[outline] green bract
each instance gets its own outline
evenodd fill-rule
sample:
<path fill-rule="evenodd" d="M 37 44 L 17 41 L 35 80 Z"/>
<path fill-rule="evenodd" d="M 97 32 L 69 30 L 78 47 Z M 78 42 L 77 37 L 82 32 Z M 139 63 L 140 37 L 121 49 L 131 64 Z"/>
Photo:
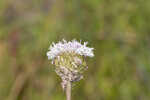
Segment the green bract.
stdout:
<path fill-rule="evenodd" d="M 59 55 L 59 56 L 54 59 L 54 64 L 57 68 L 62 67 L 66 67 L 68 70 L 76 72 L 80 74 L 83 73 L 83 72 L 87 67 L 85 59 L 85 57 L 77 54 L 75 53 L 68 53 L 66 52 Z"/>

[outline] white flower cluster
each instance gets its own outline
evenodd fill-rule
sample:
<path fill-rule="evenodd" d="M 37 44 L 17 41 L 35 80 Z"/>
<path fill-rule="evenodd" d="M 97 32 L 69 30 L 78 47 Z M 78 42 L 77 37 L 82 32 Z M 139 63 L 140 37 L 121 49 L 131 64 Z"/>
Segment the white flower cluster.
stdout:
<path fill-rule="evenodd" d="M 47 53 L 48 59 L 51 59 L 52 60 L 60 54 L 64 52 L 71 52 L 69 53 L 74 52 L 82 56 L 86 56 L 93 57 L 94 56 L 93 52 L 93 48 L 91 48 L 87 47 L 87 42 L 84 42 L 84 44 L 81 44 L 81 41 L 79 42 L 75 40 L 74 40 L 67 42 L 66 40 L 62 40 L 64 41 L 61 41 L 55 44 L 56 43 L 52 43 L 52 45 L 50 47 L 48 52 Z"/>
<path fill-rule="evenodd" d="M 61 86 L 62 84 L 63 89 L 65 90 L 68 81 L 71 82 L 75 82 L 81 80 L 83 77 L 82 73 L 88 68 L 87 66 L 84 58 L 87 56 L 92 57 L 94 56 L 93 52 L 93 48 L 91 48 L 87 47 L 87 42 L 83 42 L 85 43 L 81 44 L 81 41 L 79 42 L 75 40 L 69 41 L 63 40 L 55 44 L 54 42 L 50 47 L 48 52 L 47 53 L 48 59 L 52 60 L 52 64 L 54 64 L 56 69 L 55 70 L 58 76 L 59 75 L 61 77 L 62 81 Z"/>

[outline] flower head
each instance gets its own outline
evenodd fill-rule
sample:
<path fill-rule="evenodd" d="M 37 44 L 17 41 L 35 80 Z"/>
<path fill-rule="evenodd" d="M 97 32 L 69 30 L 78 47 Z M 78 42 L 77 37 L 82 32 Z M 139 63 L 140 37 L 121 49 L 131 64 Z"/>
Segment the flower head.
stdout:
<path fill-rule="evenodd" d="M 87 42 L 82 43 L 75 40 L 70 41 L 68 42 L 65 40 L 64 40 L 55 44 L 54 42 L 50 47 L 48 52 L 47 53 L 48 59 L 52 60 L 52 65 L 53 63 L 56 67 L 55 70 L 57 74 L 61 77 L 62 81 L 62 87 L 65 89 L 67 81 L 73 82 L 78 81 L 83 78 L 83 77 L 82 73 L 87 69 L 86 60 L 85 62 L 85 57 L 90 56 L 88 57 L 92 57 L 94 56 L 93 52 L 93 48 L 91 48 L 87 47 Z"/>

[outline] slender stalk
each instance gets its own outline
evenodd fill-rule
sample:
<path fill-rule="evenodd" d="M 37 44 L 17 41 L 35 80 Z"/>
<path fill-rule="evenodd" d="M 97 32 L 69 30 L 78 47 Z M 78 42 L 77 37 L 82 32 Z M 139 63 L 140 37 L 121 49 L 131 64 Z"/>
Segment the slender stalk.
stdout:
<path fill-rule="evenodd" d="M 69 81 L 67 82 L 66 93 L 66 100 L 71 100 L 71 82 Z"/>

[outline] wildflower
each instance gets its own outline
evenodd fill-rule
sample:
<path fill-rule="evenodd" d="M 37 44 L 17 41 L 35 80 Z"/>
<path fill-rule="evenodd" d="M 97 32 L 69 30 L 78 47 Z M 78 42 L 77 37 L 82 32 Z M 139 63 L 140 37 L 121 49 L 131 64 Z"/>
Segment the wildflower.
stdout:
<path fill-rule="evenodd" d="M 83 78 L 83 77 L 82 73 L 87 69 L 87 65 L 85 59 L 85 57 L 92 57 L 94 56 L 93 52 L 93 48 L 91 48 L 87 47 L 87 42 L 84 42 L 82 45 L 81 41 L 79 42 L 75 40 L 69 41 L 63 40 L 59 42 L 55 44 L 56 43 L 52 43 L 52 45 L 50 47 L 48 53 L 47 51 L 48 60 L 49 58 L 56 67 L 55 70 L 57 74 L 61 77 L 62 81 L 62 83 L 61 84 L 63 89 L 65 89 L 68 81 L 70 82 L 74 82 L 78 81 Z"/>

